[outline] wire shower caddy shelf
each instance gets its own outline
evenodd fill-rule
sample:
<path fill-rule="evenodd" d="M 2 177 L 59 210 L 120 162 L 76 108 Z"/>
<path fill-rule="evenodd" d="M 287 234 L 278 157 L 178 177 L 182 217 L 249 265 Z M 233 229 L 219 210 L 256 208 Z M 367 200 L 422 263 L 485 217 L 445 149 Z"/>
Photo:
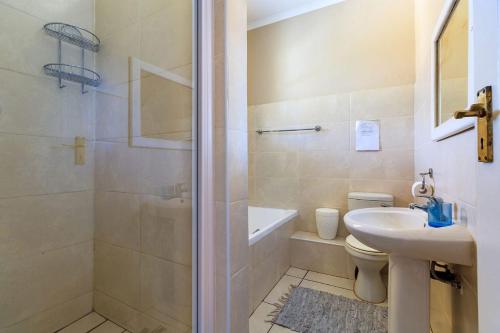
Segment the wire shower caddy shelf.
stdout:
<path fill-rule="evenodd" d="M 101 77 L 99 73 L 85 67 L 85 50 L 94 52 L 98 52 L 100 48 L 100 39 L 93 33 L 85 29 L 72 25 L 64 23 L 55 22 L 44 25 L 44 29 L 48 35 L 52 36 L 58 40 L 58 59 L 57 63 L 46 64 L 43 68 L 45 73 L 50 76 L 58 78 L 60 88 L 64 88 L 62 80 L 74 82 L 81 84 L 81 88 L 82 94 L 86 94 L 85 85 L 96 87 L 100 85 L 101 81 Z M 63 41 L 81 48 L 81 65 L 79 66 L 62 63 L 62 43 Z"/>

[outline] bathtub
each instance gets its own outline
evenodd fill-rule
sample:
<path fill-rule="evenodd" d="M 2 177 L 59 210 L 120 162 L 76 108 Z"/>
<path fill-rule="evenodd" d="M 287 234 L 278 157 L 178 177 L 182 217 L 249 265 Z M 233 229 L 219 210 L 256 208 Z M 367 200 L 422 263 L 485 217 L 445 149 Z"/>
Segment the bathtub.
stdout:
<path fill-rule="evenodd" d="M 291 259 L 290 254 L 290 238 L 294 231 L 295 227 L 295 220 L 298 215 L 297 210 L 291 210 L 255 207 L 249 206 L 248 211 L 249 239 L 250 286 L 249 290 L 250 294 L 250 300 L 249 313 L 252 313 L 279 280 L 286 272 L 290 266 Z"/>
<path fill-rule="evenodd" d="M 249 245 L 251 246 L 284 224 L 294 219 L 298 216 L 297 210 L 290 210 L 270 208 L 255 207 L 249 206 L 248 209 L 248 218 L 249 240 Z"/>

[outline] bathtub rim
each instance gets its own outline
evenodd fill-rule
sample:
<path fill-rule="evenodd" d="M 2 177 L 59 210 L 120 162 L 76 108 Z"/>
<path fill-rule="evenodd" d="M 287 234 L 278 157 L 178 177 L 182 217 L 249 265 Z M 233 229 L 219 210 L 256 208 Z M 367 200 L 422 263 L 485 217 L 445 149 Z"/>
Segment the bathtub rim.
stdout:
<path fill-rule="evenodd" d="M 267 207 L 252 206 L 248 206 L 248 208 L 258 208 L 288 212 L 288 214 L 268 225 L 263 229 L 248 235 L 249 237 L 249 246 L 253 246 L 255 244 L 260 240 L 264 238 L 277 229 L 286 223 L 291 221 L 297 217 L 298 217 L 298 210 L 294 209 L 287 209 Z"/>

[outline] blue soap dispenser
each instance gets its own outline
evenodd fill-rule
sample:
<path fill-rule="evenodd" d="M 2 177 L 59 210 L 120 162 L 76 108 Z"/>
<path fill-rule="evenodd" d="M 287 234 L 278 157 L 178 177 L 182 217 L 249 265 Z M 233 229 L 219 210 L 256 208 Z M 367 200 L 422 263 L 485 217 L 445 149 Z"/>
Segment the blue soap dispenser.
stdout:
<path fill-rule="evenodd" d="M 443 227 L 449 226 L 453 224 L 452 215 L 452 204 L 445 202 L 441 198 L 437 197 L 431 197 L 428 204 L 428 224 L 429 226 L 438 228 Z"/>
<path fill-rule="evenodd" d="M 438 228 L 449 226 L 453 224 L 452 215 L 452 203 L 444 202 L 442 198 L 438 197 L 430 196 L 418 196 L 428 199 L 428 203 L 423 206 L 415 204 L 410 204 L 410 208 L 413 209 L 417 208 L 427 212 L 428 216 L 428 226 Z"/>

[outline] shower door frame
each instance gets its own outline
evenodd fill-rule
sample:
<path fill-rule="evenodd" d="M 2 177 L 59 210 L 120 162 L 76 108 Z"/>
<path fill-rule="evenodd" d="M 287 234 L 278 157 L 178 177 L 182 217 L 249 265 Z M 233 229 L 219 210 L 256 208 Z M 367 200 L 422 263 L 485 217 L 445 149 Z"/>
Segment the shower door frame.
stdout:
<path fill-rule="evenodd" d="M 197 153 L 193 155 L 193 182 L 196 186 L 196 194 L 197 202 L 193 209 L 193 241 L 193 332 L 206 333 L 215 333 L 215 270 L 214 231 L 215 225 L 213 183 L 213 92 L 213 0 L 193 0 L 194 28 L 196 32 L 193 45 L 193 56 L 196 61 L 195 81 L 196 93 L 197 116 L 193 118 L 193 126 L 196 145 Z"/>

